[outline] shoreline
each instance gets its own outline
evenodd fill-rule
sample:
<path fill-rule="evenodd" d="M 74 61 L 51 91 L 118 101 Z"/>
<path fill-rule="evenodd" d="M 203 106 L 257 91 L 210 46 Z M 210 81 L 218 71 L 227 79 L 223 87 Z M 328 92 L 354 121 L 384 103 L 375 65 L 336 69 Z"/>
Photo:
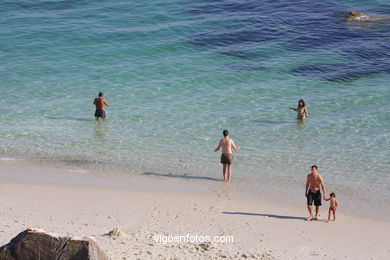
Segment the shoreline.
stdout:
<path fill-rule="evenodd" d="M 218 171 L 213 177 L 200 173 L 196 175 L 182 173 L 177 174 L 164 171 L 144 171 L 138 170 L 128 171 L 116 169 L 80 167 L 76 165 L 61 163 L 55 163 L 49 164 L 44 161 L 27 160 L 23 158 L 0 158 L 0 168 L 9 168 L 17 170 L 13 175 L 4 175 L 0 170 L 0 178 L 7 181 L 38 184 L 59 185 L 121 189 L 129 189 L 159 191 L 188 191 L 196 193 L 219 193 L 222 186 L 228 186 L 231 192 L 242 198 L 247 198 L 277 205 L 281 207 L 293 207 L 302 209 L 302 215 L 306 217 L 306 199 L 303 195 L 306 175 L 302 174 L 302 182 L 299 183 L 284 176 L 275 176 L 274 180 L 264 175 L 261 180 L 248 176 L 242 176 L 233 171 L 233 181 L 229 184 L 223 182 L 222 173 Z M 341 210 L 344 214 L 361 218 L 389 222 L 390 214 L 390 200 L 385 198 L 372 198 L 363 196 L 360 190 L 351 190 L 349 186 L 338 185 L 335 190 L 332 183 L 327 182 L 326 174 L 324 175 L 327 193 L 335 192 L 339 201 L 342 205 Z M 321 211 L 323 215 L 327 213 L 328 202 L 322 201 Z M 82 185 L 77 181 L 72 181 L 73 178 L 82 180 L 83 184 L 91 181 L 92 186 Z M 33 174 L 18 173 L 18 168 L 33 172 Z M 374 208 L 377 214 L 371 214 Z M 56 175 L 51 174 L 54 171 Z"/>
<path fill-rule="evenodd" d="M 323 207 L 320 221 L 304 221 L 307 212 L 304 206 L 300 208 L 242 196 L 227 185 L 220 183 L 219 188 L 211 191 L 198 183 L 170 179 L 164 180 L 142 176 L 125 176 L 113 175 L 108 180 L 106 175 L 75 172 L 67 172 L 62 169 L 46 169 L 17 165 L 11 166 L 1 162 L 0 173 L 2 180 L 0 187 L 0 201 L 6 210 L 1 213 L 0 243 L 4 244 L 25 228 L 33 226 L 42 228 L 48 232 L 61 234 L 94 236 L 98 240 L 98 244 L 110 259 L 170 259 L 174 257 L 178 259 L 217 259 L 225 257 L 229 259 L 241 259 L 253 257 L 257 259 L 324 259 L 385 259 L 390 257 L 390 250 L 387 243 L 390 237 L 390 223 L 346 215 L 339 211 L 336 222 L 324 223 L 327 208 Z M 204 236 L 234 236 L 234 243 L 158 243 L 152 237 L 156 235 L 173 236 L 186 234 Z M 114 228 L 118 228 L 123 231 L 124 236 L 114 237 L 106 235 Z"/>

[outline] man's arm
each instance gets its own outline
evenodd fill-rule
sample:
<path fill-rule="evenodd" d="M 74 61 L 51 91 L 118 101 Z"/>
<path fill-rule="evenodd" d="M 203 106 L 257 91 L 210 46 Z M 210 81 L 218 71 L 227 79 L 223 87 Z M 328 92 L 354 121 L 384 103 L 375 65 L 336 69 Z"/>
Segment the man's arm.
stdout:
<path fill-rule="evenodd" d="M 234 150 L 239 150 L 240 148 L 240 146 L 237 146 L 235 145 L 233 140 L 231 140 L 231 144 Z"/>
<path fill-rule="evenodd" d="M 320 184 L 322 188 L 323 192 L 323 199 L 326 200 L 326 190 L 324 182 L 322 177 L 320 177 L 320 182 L 321 180 Z"/>
<path fill-rule="evenodd" d="M 221 140 L 218 145 L 218 147 L 213 151 L 216 152 L 221 148 L 222 144 L 222 140 Z"/>
<path fill-rule="evenodd" d="M 309 181 L 309 176 L 307 176 L 306 184 L 305 191 L 305 197 L 309 196 L 308 195 Z"/>
<path fill-rule="evenodd" d="M 95 105 L 97 100 L 96 97 L 93 102 L 93 105 Z"/>
<path fill-rule="evenodd" d="M 104 99 L 104 103 L 106 106 L 110 106 L 108 102 Z"/>

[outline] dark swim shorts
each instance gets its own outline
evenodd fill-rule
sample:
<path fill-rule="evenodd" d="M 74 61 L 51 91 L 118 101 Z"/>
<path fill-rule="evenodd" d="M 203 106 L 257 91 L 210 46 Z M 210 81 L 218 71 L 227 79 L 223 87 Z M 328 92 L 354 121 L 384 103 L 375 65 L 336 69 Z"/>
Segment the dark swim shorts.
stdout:
<path fill-rule="evenodd" d="M 100 117 L 104 119 L 106 116 L 105 111 L 103 110 L 96 110 L 95 113 L 95 117 L 98 118 Z"/>
<path fill-rule="evenodd" d="M 321 206 L 321 194 L 320 190 L 314 191 L 309 190 L 307 198 L 307 205 L 312 205 L 314 200 L 314 205 L 317 206 Z"/>
<path fill-rule="evenodd" d="M 231 154 L 222 154 L 221 157 L 221 163 L 224 164 L 229 164 L 229 165 L 233 163 L 233 155 Z"/>

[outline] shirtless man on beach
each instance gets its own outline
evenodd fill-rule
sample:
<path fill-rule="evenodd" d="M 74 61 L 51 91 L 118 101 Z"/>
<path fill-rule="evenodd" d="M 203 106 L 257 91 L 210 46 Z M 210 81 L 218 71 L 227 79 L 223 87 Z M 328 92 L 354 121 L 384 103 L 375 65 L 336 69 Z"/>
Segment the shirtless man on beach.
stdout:
<path fill-rule="evenodd" d="M 321 195 L 320 186 L 321 186 L 323 193 L 323 197 L 324 201 L 326 198 L 325 196 L 326 192 L 325 185 L 322 177 L 317 171 L 318 167 L 314 164 L 311 168 L 311 172 L 307 177 L 306 185 L 305 190 L 305 195 L 307 199 L 307 207 L 310 215 L 307 219 L 308 221 L 313 219 L 312 208 L 313 200 L 316 207 L 316 211 L 315 215 L 314 220 L 318 220 L 319 209 L 321 205 Z"/>
<path fill-rule="evenodd" d="M 93 103 L 96 107 L 95 116 L 97 121 L 98 120 L 100 116 L 103 120 L 104 121 L 106 117 L 104 106 L 109 106 L 109 103 L 105 100 L 107 99 L 103 98 L 104 93 L 103 92 L 99 92 L 98 97 L 94 99 Z"/>
<path fill-rule="evenodd" d="M 228 130 L 224 130 L 223 133 L 224 138 L 219 141 L 218 147 L 213 151 L 217 152 L 222 146 L 221 162 L 223 165 L 223 173 L 224 181 L 230 182 L 231 180 L 231 174 L 232 170 L 233 160 L 232 148 L 235 150 L 239 150 L 240 146 L 235 145 L 233 140 L 229 137 L 229 133 Z M 227 171 L 227 177 L 226 174 L 226 169 Z"/>

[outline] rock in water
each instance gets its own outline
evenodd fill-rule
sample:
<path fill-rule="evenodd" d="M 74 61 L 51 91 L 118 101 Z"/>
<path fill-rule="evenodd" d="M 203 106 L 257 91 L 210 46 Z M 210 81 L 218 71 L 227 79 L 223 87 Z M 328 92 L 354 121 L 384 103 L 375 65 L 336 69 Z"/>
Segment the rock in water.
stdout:
<path fill-rule="evenodd" d="M 347 16 L 348 20 L 359 21 L 386 21 L 390 20 L 390 16 L 388 15 L 382 15 L 370 14 L 354 11 L 350 11 Z"/>
<path fill-rule="evenodd" d="M 0 259 L 3 260 L 54 260 L 108 260 L 104 253 L 93 240 L 86 237 L 79 238 L 63 237 L 57 236 L 42 232 L 33 232 L 26 230 L 20 233 L 7 244 L 0 248 Z"/>

